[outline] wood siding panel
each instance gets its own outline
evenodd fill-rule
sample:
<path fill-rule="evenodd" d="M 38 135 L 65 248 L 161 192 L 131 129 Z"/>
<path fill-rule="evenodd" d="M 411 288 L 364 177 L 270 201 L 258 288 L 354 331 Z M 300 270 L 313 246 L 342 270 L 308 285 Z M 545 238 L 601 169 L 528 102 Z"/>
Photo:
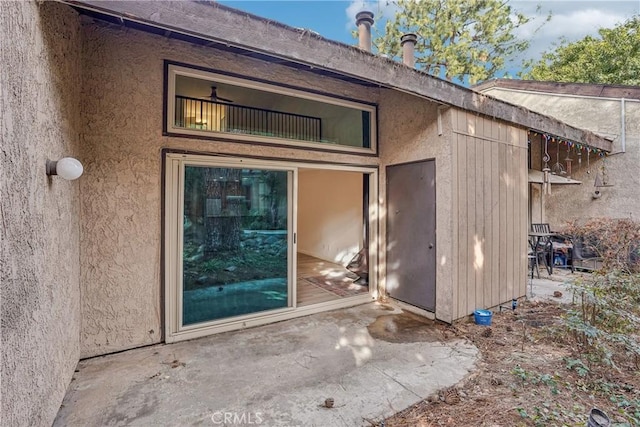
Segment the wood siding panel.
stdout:
<path fill-rule="evenodd" d="M 451 309 L 452 319 L 456 319 L 465 315 L 460 313 L 458 304 L 459 298 L 459 281 L 458 246 L 460 225 L 458 219 L 454 218 L 452 221 L 452 243 L 451 258 L 446 261 L 452 264 L 451 272 L 453 272 L 452 289 L 452 293 Z M 459 159 L 458 150 L 459 140 L 462 136 L 454 133 L 451 138 L 452 144 L 452 177 L 457 177 L 459 169 L 457 159 Z M 459 212 L 459 196 L 458 179 L 453 178 L 451 186 L 452 192 L 452 212 Z M 452 117 L 455 121 L 455 116 Z"/>
<path fill-rule="evenodd" d="M 474 191 L 476 195 L 475 202 L 475 235 L 473 244 L 474 246 L 474 270 L 476 286 L 476 303 L 483 307 L 485 306 L 486 284 L 484 277 L 484 262 L 486 249 L 484 209 L 484 200 L 487 196 L 484 193 L 484 148 L 483 139 L 479 138 L 475 138 L 473 142 L 476 148 L 475 163 L 475 187 Z M 476 135 L 482 135 L 484 130 L 484 119 L 481 117 L 477 117 L 476 124 Z"/>
<path fill-rule="evenodd" d="M 476 213 L 475 204 L 476 197 L 475 186 L 476 170 L 475 157 L 476 159 L 475 140 L 471 137 L 466 137 L 465 139 L 467 162 L 466 166 L 467 196 L 467 214 L 466 218 L 467 228 L 467 239 L 466 243 L 467 257 L 467 263 L 464 267 L 466 271 L 467 279 L 467 304 L 465 310 L 467 313 L 475 311 L 476 306 L 476 281 L 474 263 L 475 263 L 474 246 L 474 240 L 476 235 L 475 220 Z"/>
<path fill-rule="evenodd" d="M 514 267 L 516 256 L 514 252 L 515 248 L 514 242 L 518 237 L 515 233 L 515 228 L 514 223 L 518 220 L 516 217 L 518 213 L 515 208 L 514 197 L 515 187 L 514 168 L 514 150 L 512 145 L 504 145 L 505 149 L 505 181 L 506 203 L 505 215 L 506 217 L 506 229 L 505 238 L 506 250 L 504 254 L 506 261 L 506 293 L 502 301 L 511 299 L 514 291 Z"/>
<path fill-rule="evenodd" d="M 498 298 L 494 294 L 494 286 L 492 273 L 493 268 L 492 264 L 493 242 L 493 229 L 494 217 L 492 208 L 493 192 L 492 180 L 493 176 L 492 171 L 492 142 L 485 139 L 482 143 L 483 147 L 483 161 L 484 165 L 483 176 L 483 192 L 484 242 L 483 278 L 484 290 L 484 307 L 496 306 Z M 484 123 L 489 125 L 490 129 L 491 123 Z"/>
<path fill-rule="evenodd" d="M 492 191 L 491 193 L 492 197 L 491 201 L 492 209 L 492 257 L 491 261 L 492 281 L 492 306 L 500 303 L 500 278 L 499 274 L 500 268 L 500 248 L 499 244 L 500 234 L 500 192 L 499 157 L 499 151 L 500 145 L 492 141 L 487 141 L 491 145 Z M 496 139 L 499 138 L 497 123 L 492 122 L 491 127 L 492 132 L 491 137 Z"/>
<path fill-rule="evenodd" d="M 528 190 L 529 186 L 528 181 L 528 172 L 527 168 L 519 168 L 520 176 L 519 180 L 520 184 L 520 192 L 519 197 L 521 213 L 520 220 L 520 233 L 521 231 L 520 250 L 521 255 L 520 264 L 521 268 L 518 282 L 520 285 L 517 289 L 516 296 L 526 295 L 526 289 L 528 270 L 528 260 L 527 256 L 528 244 L 528 226 L 529 222 L 528 217 L 529 213 L 528 204 L 528 199 L 529 195 Z M 521 142 L 519 152 L 521 157 L 519 164 L 528 165 L 528 138 L 526 133 L 522 132 L 521 137 Z"/>
<path fill-rule="evenodd" d="M 499 274 L 499 284 L 500 282 L 499 297 L 499 301 L 506 301 L 507 295 L 507 260 L 506 256 L 507 244 L 507 197 L 506 174 L 506 167 L 507 149 L 506 144 L 500 143 L 498 149 L 499 195 L 499 225 L 500 229 L 499 242 L 499 257 L 500 261 Z M 501 138 L 504 134 L 500 131 Z"/>
<path fill-rule="evenodd" d="M 468 258 L 467 240 L 468 232 L 468 219 L 467 186 L 466 173 L 467 169 L 466 136 L 462 135 L 458 135 L 458 168 L 459 174 L 457 177 L 458 198 L 459 202 L 458 211 L 458 227 L 459 231 L 458 242 L 458 263 L 457 267 L 458 273 L 458 282 L 454 286 L 458 285 L 458 299 L 457 303 L 459 316 L 464 316 L 467 312 L 467 301 L 469 297 L 468 286 L 467 268 Z"/>
<path fill-rule="evenodd" d="M 477 308 L 494 307 L 526 293 L 526 265 L 527 147 L 525 130 L 512 127 L 492 119 L 456 110 L 451 114 L 454 136 L 453 211 L 457 214 L 453 233 L 456 278 L 452 295 L 454 299 L 454 319 L 470 314 Z"/>

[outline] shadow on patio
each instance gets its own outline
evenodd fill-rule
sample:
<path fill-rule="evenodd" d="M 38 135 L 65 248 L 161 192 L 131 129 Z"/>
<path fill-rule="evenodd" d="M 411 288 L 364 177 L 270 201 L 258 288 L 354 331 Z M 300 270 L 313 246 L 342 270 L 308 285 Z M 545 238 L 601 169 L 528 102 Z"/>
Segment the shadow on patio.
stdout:
<path fill-rule="evenodd" d="M 54 426 L 151 425 L 270 425 L 305 426 L 320 425 L 341 426 L 368 425 L 367 420 L 379 420 L 424 399 L 439 389 L 456 384 L 473 368 L 478 353 L 474 346 L 459 340 L 444 340 L 435 323 L 403 312 L 390 306 L 373 303 L 344 310 L 324 313 L 241 331 L 231 332 L 169 345 L 158 345 L 81 361 Z M 330 409 L 323 406 L 326 398 L 333 398 L 336 404 Z"/>

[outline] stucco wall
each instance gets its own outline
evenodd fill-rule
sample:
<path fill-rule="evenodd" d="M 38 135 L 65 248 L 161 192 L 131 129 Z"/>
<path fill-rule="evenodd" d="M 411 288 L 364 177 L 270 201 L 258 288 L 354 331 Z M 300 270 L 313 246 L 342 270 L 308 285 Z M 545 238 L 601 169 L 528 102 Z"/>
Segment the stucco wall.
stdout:
<path fill-rule="evenodd" d="M 363 213 L 363 173 L 328 170 L 301 169 L 298 174 L 298 251 L 310 255 L 346 266 L 358 252 L 362 245 Z"/>
<path fill-rule="evenodd" d="M 1 338 L 2 360 L 0 424 L 6 426 L 51 426 L 78 360 L 80 318 L 79 299 L 79 181 L 66 181 L 58 177 L 48 178 L 45 173 L 45 160 L 79 155 L 80 29 L 78 17 L 70 8 L 51 2 L 0 2 L 0 47 L 2 67 L 1 77 L 0 112 L 2 119 L 2 178 L 1 182 L 2 252 L 0 269 L 1 281 Z"/>
<path fill-rule="evenodd" d="M 582 181 L 582 186 L 554 186 L 551 195 L 545 199 L 544 214 L 544 222 L 549 222 L 554 229 L 560 229 L 569 220 L 594 217 L 619 217 L 640 219 L 640 200 L 637 196 L 637 190 L 640 186 L 640 174 L 636 173 L 640 160 L 640 100 L 626 100 L 626 152 L 622 154 L 621 109 L 621 101 L 615 99 L 562 96 L 553 94 L 492 88 L 485 93 L 557 118 L 575 126 L 586 129 L 613 139 L 613 155 L 591 164 L 591 173 L 587 173 L 586 161 L 578 170 L 574 161 L 572 178 Z M 602 197 L 598 199 L 593 199 L 595 174 L 604 162 L 608 180 L 614 186 L 601 189 Z M 534 215 L 539 215 L 540 207 L 538 202 L 534 199 Z"/>
<path fill-rule="evenodd" d="M 81 351 L 83 357 L 111 352 L 161 341 L 161 242 L 161 222 L 162 180 L 161 149 L 166 148 L 204 152 L 373 165 L 377 164 L 377 158 L 306 150 L 162 136 L 163 74 L 163 60 L 167 59 L 279 82 L 370 102 L 378 102 L 378 90 L 353 85 L 282 66 L 115 26 L 99 23 L 86 19 L 83 26 L 83 100 L 82 117 L 85 124 L 82 151 L 86 172 L 81 182 L 82 202 L 81 248 L 83 254 L 81 278 L 83 324 L 81 334 Z"/>
<path fill-rule="evenodd" d="M 380 162 L 381 160 L 379 198 L 381 205 L 380 236 L 386 236 L 385 202 L 386 198 L 386 166 L 420 160 L 435 158 L 436 180 L 436 318 L 446 321 L 453 321 L 452 300 L 453 272 L 452 255 L 452 224 L 453 218 L 451 194 L 452 178 L 451 121 L 443 120 L 443 134 L 438 136 L 437 117 L 437 104 L 406 94 L 389 90 L 382 90 L 379 109 Z M 385 259 L 385 247 L 383 242 L 380 255 L 380 268 L 384 277 Z"/>

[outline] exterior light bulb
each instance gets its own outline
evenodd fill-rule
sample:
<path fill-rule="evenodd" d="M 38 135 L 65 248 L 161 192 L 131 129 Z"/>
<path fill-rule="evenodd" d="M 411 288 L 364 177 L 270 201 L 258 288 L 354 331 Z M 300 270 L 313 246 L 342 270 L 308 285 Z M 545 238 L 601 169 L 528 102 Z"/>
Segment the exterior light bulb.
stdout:
<path fill-rule="evenodd" d="M 47 161 L 47 175 L 57 175 L 67 180 L 74 180 L 78 178 L 82 175 L 83 171 L 83 167 L 81 163 L 77 159 L 70 157 L 65 157 L 57 161 Z"/>

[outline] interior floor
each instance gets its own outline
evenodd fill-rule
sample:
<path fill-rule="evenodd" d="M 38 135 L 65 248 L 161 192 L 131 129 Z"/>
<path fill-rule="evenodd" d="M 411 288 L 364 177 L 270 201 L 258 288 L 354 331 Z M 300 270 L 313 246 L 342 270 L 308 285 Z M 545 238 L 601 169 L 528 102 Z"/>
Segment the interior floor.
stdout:
<path fill-rule="evenodd" d="M 354 283 L 358 278 L 358 276 L 341 265 L 320 259 L 306 254 L 297 253 L 297 306 L 303 306 L 310 305 L 369 293 L 368 286 Z"/>

